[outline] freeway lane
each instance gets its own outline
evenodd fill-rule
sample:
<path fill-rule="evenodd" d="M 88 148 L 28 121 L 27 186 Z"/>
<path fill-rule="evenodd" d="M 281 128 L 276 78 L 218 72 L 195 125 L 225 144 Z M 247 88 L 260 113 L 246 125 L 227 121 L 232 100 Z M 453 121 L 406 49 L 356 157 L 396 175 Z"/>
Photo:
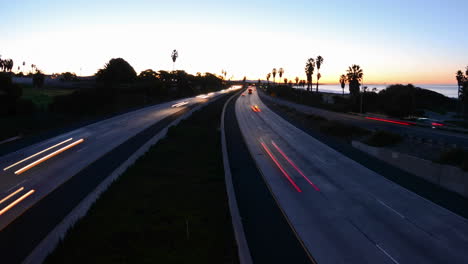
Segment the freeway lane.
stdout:
<path fill-rule="evenodd" d="M 132 137 L 164 119 L 177 113 L 183 109 L 191 108 L 195 105 L 206 102 L 228 91 L 214 93 L 204 98 L 198 97 L 182 99 L 145 108 L 124 114 L 83 127 L 8 154 L 0 158 L 0 230 L 4 229 L 7 225 L 33 205 L 59 186 L 98 159 Z M 28 168 L 28 164 L 33 164 Z"/>
<path fill-rule="evenodd" d="M 359 116 L 335 112 L 313 107 L 299 104 L 282 99 L 272 97 L 267 95 L 259 89 L 260 98 L 282 105 L 292 107 L 301 112 L 318 115 L 322 116 L 330 120 L 334 120 L 353 125 L 373 130 L 377 129 L 390 131 L 395 133 L 406 134 L 421 138 L 430 139 L 435 142 L 441 141 L 452 145 L 454 144 L 461 147 L 468 148 L 468 135 L 459 133 L 435 129 L 413 126 L 407 126 L 372 120 Z"/>
<path fill-rule="evenodd" d="M 463 218 L 412 193 L 335 151 L 290 124 L 268 109 L 255 94 L 238 97 L 236 104 L 236 114 L 242 133 L 251 153 L 276 199 L 298 235 L 310 253 L 318 263 L 466 263 L 468 259 L 466 252 L 468 245 L 468 222 Z M 261 112 L 253 112 L 251 105 L 257 105 Z"/>

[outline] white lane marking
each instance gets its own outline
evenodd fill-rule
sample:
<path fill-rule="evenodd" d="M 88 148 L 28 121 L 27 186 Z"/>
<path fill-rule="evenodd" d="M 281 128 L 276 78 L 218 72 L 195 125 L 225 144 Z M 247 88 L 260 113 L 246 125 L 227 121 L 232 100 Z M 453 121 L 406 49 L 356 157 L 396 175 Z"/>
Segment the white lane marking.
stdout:
<path fill-rule="evenodd" d="M 14 192 L 10 194 L 1 200 L 0 203 L 1 204 L 9 199 L 15 195 L 25 189 L 23 188 L 25 187 L 22 187 L 20 188 Z"/>
<path fill-rule="evenodd" d="M 88 148 L 86 147 L 88 146 L 84 147 L 76 151 L 78 153 Z"/>
<path fill-rule="evenodd" d="M 29 180 L 27 179 L 25 179 L 23 180 L 17 184 L 9 188 L 6 192 L 8 192 L 15 188 L 16 187 L 26 182 L 27 181 Z"/>
<path fill-rule="evenodd" d="M 17 204 L 19 203 L 35 192 L 35 190 L 30 190 L 30 191 L 19 198 L 4 208 L 0 211 L 0 216 L 6 212 Z"/>
<path fill-rule="evenodd" d="M 394 263 L 398 264 L 400 263 L 396 260 L 388 253 L 381 247 L 379 246 L 381 245 L 376 244 L 377 248 L 382 251 L 385 255 L 391 259 Z"/>
<path fill-rule="evenodd" d="M 54 148 L 67 142 L 72 140 L 74 138 L 70 138 L 57 144 L 53 146 L 39 152 L 24 159 L 3 169 L 5 171 L 19 164 L 32 158 L 45 152 Z"/>
<path fill-rule="evenodd" d="M 386 204 L 382 201 L 378 199 L 377 200 L 377 201 L 392 211 L 398 215 L 402 218 L 405 218 L 405 216 L 401 214 L 397 211 L 391 207 Z"/>
<path fill-rule="evenodd" d="M 84 139 L 80 139 L 76 141 L 58 150 L 57 150 L 50 154 L 28 165 L 16 171 L 15 170 L 15 174 L 20 174 L 41 163 L 52 157 L 81 143 L 85 140 Z"/>

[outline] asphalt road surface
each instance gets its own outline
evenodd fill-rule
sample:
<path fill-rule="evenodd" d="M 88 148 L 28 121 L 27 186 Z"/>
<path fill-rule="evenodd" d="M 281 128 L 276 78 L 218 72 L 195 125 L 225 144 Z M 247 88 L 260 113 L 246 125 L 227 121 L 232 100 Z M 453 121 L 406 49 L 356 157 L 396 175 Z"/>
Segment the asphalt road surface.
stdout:
<path fill-rule="evenodd" d="M 249 150 L 270 190 L 303 244 L 313 258 L 319 263 L 468 263 L 468 224 L 467 220 L 403 188 L 371 170 L 337 152 L 284 120 L 265 106 L 256 92 L 239 97 L 236 103 L 236 114 L 239 126 Z"/>
<path fill-rule="evenodd" d="M 28 254 L 32 249 L 71 209 L 120 164 L 143 144 L 183 113 L 197 105 L 207 102 L 229 91 L 222 91 L 206 96 L 182 99 L 145 108 L 107 119 L 41 142 L 6 155 L 0 158 L 0 252 L 4 261 L 18 262 Z"/>

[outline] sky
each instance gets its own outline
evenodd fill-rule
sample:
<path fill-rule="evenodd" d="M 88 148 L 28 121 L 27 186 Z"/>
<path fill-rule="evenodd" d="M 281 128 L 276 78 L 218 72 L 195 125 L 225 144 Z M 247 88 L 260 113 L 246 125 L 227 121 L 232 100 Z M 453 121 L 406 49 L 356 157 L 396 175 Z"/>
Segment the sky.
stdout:
<path fill-rule="evenodd" d="M 224 68 L 232 78 L 264 79 L 273 68 L 284 68 L 284 79 L 305 78 L 304 68 L 306 60 L 321 55 L 325 60 L 320 70 L 322 83 L 337 83 L 339 77 L 352 64 L 359 64 L 364 69 L 364 83 L 381 84 L 386 83 L 455 84 L 455 71 L 468 66 L 468 41 L 466 11 L 468 7 L 466 0 L 363 0 L 349 1 L 333 0 L 321 1 L 309 0 L 293 1 L 262 0 L 210 1 L 205 0 L 191 1 L 180 0 L 162 1 L 137 0 L 131 1 L 118 1 L 78 0 L 74 1 L 38 0 L 0 0 L 0 54 L 3 59 L 12 58 L 15 62 L 15 67 L 26 61 L 25 71 L 29 71 L 31 63 L 47 73 L 71 71 L 84 76 L 93 74 L 112 58 L 124 58 L 139 72 L 146 69 L 163 70 L 172 70 L 173 66 L 170 55 L 174 48 L 180 53 L 174 68 L 194 74 L 198 72 L 211 72 L 219 75 Z"/>

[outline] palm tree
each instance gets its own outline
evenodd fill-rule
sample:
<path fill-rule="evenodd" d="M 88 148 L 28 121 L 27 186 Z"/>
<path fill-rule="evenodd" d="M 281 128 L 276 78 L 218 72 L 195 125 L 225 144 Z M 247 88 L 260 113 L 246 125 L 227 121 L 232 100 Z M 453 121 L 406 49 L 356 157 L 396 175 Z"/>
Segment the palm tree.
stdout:
<path fill-rule="evenodd" d="M 297 86 L 299 81 L 299 77 L 296 77 L 295 80 L 296 86 Z"/>
<path fill-rule="evenodd" d="M 319 78 L 320 80 L 321 75 L 319 71 L 321 66 L 322 65 L 324 60 L 322 56 L 318 56 L 316 59 L 317 73 L 317 77 L 316 92 L 318 92 Z"/>
<path fill-rule="evenodd" d="M 306 63 L 305 70 L 305 71 L 307 78 L 307 89 L 309 92 L 312 84 L 313 73 L 315 68 L 315 61 L 313 58 L 309 58 Z"/>
<path fill-rule="evenodd" d="M 277 71 L 276 68 L 273 68 L 272 73 L 273 77 L 273 81 L 275 84 L 275 79 Z"/>
<path fill-rule="evenodd" d="M 280 81 L 282 77 L 282 76 L 284 73 L 284 69 L 283 68 L 279 68 L 278 75 L 279 73 Z"/>
<path fill-rule="evenodd" d="M 346 80 L 346 75 L 342 74 L 340 77 L 339 81 L 343 92 L 343 96 L 344 94 L 344 90 L 347 79 Z"/>
<path fill-rule="evenodd" d="M 363 71 L 359 65 L 354 64 L 348 68 L 347 73 L 347 80 L 349 84 L 349 88 L 351 96 L 355 99 L 356 99 L 359 93 L 360 87 L 363 76 Z"/>
<path fill-rule="evenodd" d="M 458 85 L 458 99 L 460 99 L 460 97 L 463 91 L 462 92 L 462 87 L 464 80 L 465 82 L 465 77 L 462 71 L 460 69 L 459 72 L 458 70 L 456 74 L 456 78 Z"/>
<path fill-rule="evenodd" d="M 269 84 L 269 80 L 271 76 L 271 73 L 268 73 L 266 76 L 268 86 Z"/>
<path fill-rule="evenodd" d="M 178 51 L 175 49 L 174 49 L 171 55 L 171 56 L 173 63 L 173 72 L 175 69 L 175 64 L 176 60 L 178 57 Z"/>

